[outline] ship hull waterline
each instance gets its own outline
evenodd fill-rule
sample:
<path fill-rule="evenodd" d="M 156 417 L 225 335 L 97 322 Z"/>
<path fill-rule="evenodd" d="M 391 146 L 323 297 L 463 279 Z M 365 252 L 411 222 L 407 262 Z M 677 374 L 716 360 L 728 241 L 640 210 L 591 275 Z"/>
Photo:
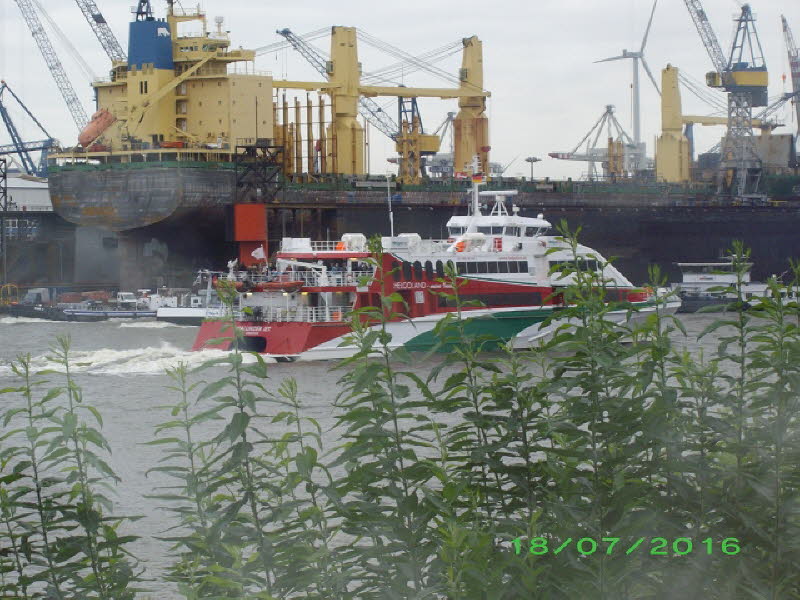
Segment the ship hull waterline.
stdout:
<path fill-rule="evenodd" d="M 348 322 L 328 322 L 322 323 L 237 321 L 236 325 L 244 339 L 240 347 L 244 351 L 252 351 L 279 361 L 311 361 L 349 358 L 360 350 L 348 339 L 353 334 Z M 578 324 L 572 319 L 556 319 L 544 324 L 554 311 L 552 306 L 470 310 L 462 315 L 465 336 L 472 339 L 488 336 L 492 341 L 483 345 L 484 350 L 498 349 L 502 344 L 509 344 L 514 350 L 524 350 L 532 348 L 564 324 Z M 434 328 L 448 313 L 438 313 L 410 319 L 387 322 L 384 327 L 392 337 L 387 349 L 394 350 L 404 348 L 411 351 L 429 351 L 438 346 Z M 212 319 L 202 323 L 192 350 L 216 349 L 230 350 L 232 346 L 231 321 L 222 319 Z M 632 303 L 632 309 L 613 310 L 604 315 L 607 320 L 620 324 L 637 321 L 645 318 L 656 310 L 656 303 L 648 302 Z M 669 301 L 657 307 L 661 314 L 673 314 L 678 308 L 681 302 Z M 382 325 L 376 324 L 369 328 L 378 331 Z"/>

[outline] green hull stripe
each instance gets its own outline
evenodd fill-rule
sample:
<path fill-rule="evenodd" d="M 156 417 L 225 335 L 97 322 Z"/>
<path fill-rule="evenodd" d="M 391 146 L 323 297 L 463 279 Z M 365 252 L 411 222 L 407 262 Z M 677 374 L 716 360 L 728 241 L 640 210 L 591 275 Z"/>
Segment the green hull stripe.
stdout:
<path fill-rule="evenodd" d="M 553 313 L 552 309 L 529 310 L 502 312 L 474 318 L 463 318 L 464 334 L 472 339 L 484 336 L 491 337 L 495 341 L 488 341 L 484 347 L 497 347 L 506 343 L 527 328 L 542 322 Z M 412 338 L 403 345 L 410 350 L 428 350 L 438 343 L 437 338 L 432 331 L 428 331 Z"/>

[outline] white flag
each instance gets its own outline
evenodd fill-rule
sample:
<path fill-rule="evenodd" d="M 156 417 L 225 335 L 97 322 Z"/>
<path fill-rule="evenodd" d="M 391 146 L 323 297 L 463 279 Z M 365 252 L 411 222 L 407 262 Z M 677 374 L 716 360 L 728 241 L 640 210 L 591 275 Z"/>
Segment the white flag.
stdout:
<path fill-rule="evenodd" d="M 257 259 L 261 259 L 262 260 L 266 259 L 266 256 L 264 250 L 262 246 L 258 246 L 251 254 L 251 256 Z"/>

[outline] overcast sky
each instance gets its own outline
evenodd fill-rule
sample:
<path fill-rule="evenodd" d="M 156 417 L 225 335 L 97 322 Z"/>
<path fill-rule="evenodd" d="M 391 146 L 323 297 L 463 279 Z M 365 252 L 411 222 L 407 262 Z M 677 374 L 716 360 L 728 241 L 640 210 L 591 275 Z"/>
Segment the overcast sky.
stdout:
<path fill-rule="evenodd" d="M 358 0 L 274 2 L 269 0 L 206 0 L 200 3 L 210 17 L 223 16 L 234 46 L 253 48 L 281 40 L 273 31 L 287 26 L 300 34 L 331 25 L 355 26 L 414 55 L 474 34 L 484 42 L 485 87 L 493 94 L 488 106 L 493 161 L 512 164 L 506 174 L 529 174 L 524 157 L 533 155 L 545 159 L 534 167 L 536 177 L 581 176 L 587 166 L 548 158 L 548 152 L 572 150 L 610 103 L 624 128 L 631 134 L 631 60 L 593 65 L 593 61 L 621 54 L 622 49 L 639 50 L 653 0 L 502 0 L 491 3 L 473 0 L 407 0 L 403 3 Z M 55 137 L 67 144 L 75 143 L 76 129 L 14 0 L 0 0 L 0 73 Z M 712 66 L 682 0 L 660 0 L 645 55 L 660 85 L 660 70 L 669 62 L 700 82 Z M 779 16 L 785 13 L 800 40 L 800 4 L 794 0 L 754 0 L 752 4 L 770 73 L 770 97 L 790 90 L 787 56 Z M 110 63 L 73 0 L 39 0 L 97 76 L 106 74 Z M 318 75 L 289 49 L 257 60 L 256 68 L 293 79 L 319 79 Z M 724 50 L 730 48 L 733 17 L 740 11 L 736 0 L 702 0 Z M 642 72 L 642 125 L 649 156 L 660 127 L 660 98 Z M 57 36 L 50 36 L 89 115 L 93 111 L 90 80 Z M 127 46 L 127 25 L 134 0 L 95 0 L 123 45 Z M 421 100 L 425 129 L 436 129 L 449 110 L 457 110 L 455 101 Z M 373 129 L 371 172 L 385 172 L 385 158 L 393 152 L 392 142 Z M 395 59 L 361 44 L 360 56 L 366 72 L 393 63 Z M 715 144 L 723 128 L 697 128 L 696 141 L 701 150 Z M 712 110 L 684 91 L 684 114 L 708 114 Z M 405 84 L 441 87 L 444 83 L 426 75 L 408 74 Z M 17 110 L 14 117 L 27 140 L 42 137 Z M 798 129 L 793 112 L 788 109 L 778 114 L 788 125 L 778 132 Z M 461 62 L 458 54 L 437 65 L 455 74 Z M 159 17 L 164 15 L 166 1 L 152 0 Z M 388 99 L 378 99 L 387 110 L 396 111 L 396 104 Z M 0 140 L 8 141 L 7 133 L 0 130 Z M 316 43 L 327 50 L 327 38 Z M 185 8 L 197 3 L 184 0 Z"/>

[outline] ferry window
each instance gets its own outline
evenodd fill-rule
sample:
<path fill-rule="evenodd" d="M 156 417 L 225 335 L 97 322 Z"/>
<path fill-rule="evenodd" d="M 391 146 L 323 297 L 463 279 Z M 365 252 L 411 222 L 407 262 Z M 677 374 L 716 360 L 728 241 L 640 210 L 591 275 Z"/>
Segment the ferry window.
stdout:
<path fill-rule="evenodd" d="M 402 270 L 403 278 L 408 281 L 412 281 L 412 276 L 411 263 L 406 261 L 402 261 Z"/>
<path fill-rule="evenodd" d="M 466 269 L 465 273 L 466 272 L 472 274 L 478 273 L 477 268 L 477 263 L 471 262 L 469 263 L 465 263 Z"/>
<path fill-rule="evenodd" d="M 525 231 L 525 235 L 528 237 L 534 237 L 536 234 L 536 229 L 531 227 L 527 227 Z"/>
<path fill-rule="evenodd" d="M 506 230 L 505 235 L 510 236 L 519 237 L 520 233 L 520 228 L 518 227 L 507 227 Z"/>
<path fill-rule="evenodd" d="M 462 274 L 466 273 L 466 267 L 468 263 L 459 262 L 457 265 L 457 272 L 458 274 Z M 447 261 L 451 263 L 453 262 L 451 261 Z"/>
<path fill-rule="evenodd" d="M 528 271 L 528 265 L 527 261 L 521 261 L 518 263 L 519 267 L 519 272 L 522 273 L 527 273 Z"/>
<path fill-rule="evenodd" d="M 413 262 L 414 277 L 417 281 L 422 279 L 422 266 L 420 262 L 418 261 Z"/>
<path fill-rule="evenodd" d="M 442 278 L 444 277 L 444 266 L 442 262 L 443 261 L 437 260 L 436 263 L 436 273 L 437 277 Z"/>
<path fill-rule="evenodd" d="M 433 266 L 431 261 L 426 261 L 425 264 L 425 272 L 426 276 L 429 280 L 433 278 Z"/>
<path fill-rule="evenodd" d="M 498 265 L 498 273 L 507 273 L 509 272 L 508 263 L 506 262 L 499 262 Z"/>
<path fill-rule="evenodd" d="M 454 261 L 448 259 L 447 264 L 447 271 L 450 272 L 457 272 L 456 267 Z"/>
<path fill-rule="evenodd" d="M 537 292 L 533 293 L 516 293 L 494 294 L 462 294 L 460 298 L 463 302 L 478 302 L 486 306 L 541 306 L 541 294 Z M 439 307 L 455 308 L 455 301 L 451 298 L 439 297 Z"/>
<path fill-rule="evenodd" d="M 504 229 L 503 227 L 492 227 L 492 234 L 495 235 L 503 235 Z"/>
<path fill-rule="evenodd" d="M 479 233 L 487 234 L 491 234 L 492 227 L 480 226 L 476 228 Z"/>
<path fill-rule="evenodd" d="M 396 261 L 392 261 L 391 264 L 391 268 L 393 272 L 393 276 L 397 279 L 401 278 L 400 264 Z"/>
<path fill-rule="evenodd" d="M 518 273 L 518 262 L 514 261 L 508 263 L 509 273 Z"/>

